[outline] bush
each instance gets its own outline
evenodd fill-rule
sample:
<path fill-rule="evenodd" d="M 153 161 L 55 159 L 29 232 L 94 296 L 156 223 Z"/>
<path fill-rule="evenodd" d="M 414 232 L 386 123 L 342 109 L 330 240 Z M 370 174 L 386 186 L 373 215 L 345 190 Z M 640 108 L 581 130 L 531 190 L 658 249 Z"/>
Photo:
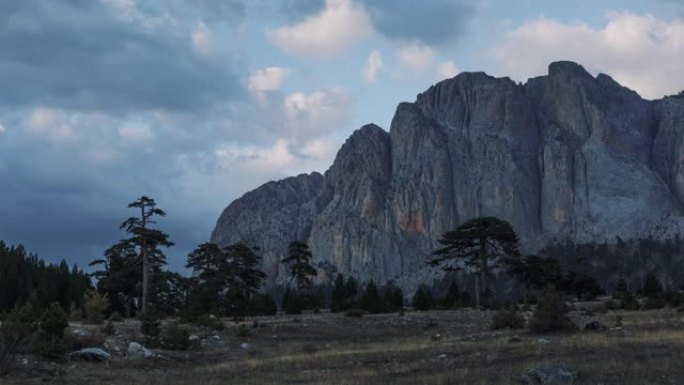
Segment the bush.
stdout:
<path fill-rule="evenodd" d="M 114 322 L 109 321 L 102 327 L 102 331 L 105 335 L 109 336 L 113 336 L 115 333 L 115 327 L 113 323 Z"/>
<path fill-rule="evenodd" d="M 664 299 L 656 298 L 647 298 L 642 308 L 644 310 L 648 310 L 661 309 L 665 307 L 667 303 Z"/>
<path fill-rule="evenodd" d="M 46 338 L 56 338 L 60 339 L 64 336 L 64 331 L 69 325 L 67 315 L 58 302 L 54 302 L 42 313 L 40 321 L 40 328 L 45 335 Z"/>
<path fill-rule="evenodd" d="M 249 327 L 245 324 L 243 323 L 239 325 L 236 332 L 237 337 L 244 338 L 248 337 L 251 335 L 251 331 Z"/>
<path fill-rule="evenodd" d="M 544 289 L 529 325 L 530 330 L 535 333 L 558 332 L 564 332 L 576 330 L 577 328 L 567 316 L 568 309 L 559 293 L 550 285 Z"/>
<path fill-rule="evenodd" d="M 122 316 L 118 311 L 115 311 L 109 316 L 108 321 L 111 322 L 124 322 L 124 318 Z"/>
<path fill-rule="evenodd" d="M 353 308 L 349 309 L 345 312 L 345 316 L 355 318 L 359 318 L 363 317 L 365 312 L 363 310 L 356 308 Z"/>
<path fill-rule="evenodd" d="M 496 312 L 493 317 L 491 323 L 491 330 L 510 329 L 521 329 L 525 327 L 525 321 L 523 317 L 514 309 L 501 309 Z"/>
<path fill-rule="evenodd" d="M 101 324 L 104 319 L 104 312 L 109 306 L 109 300 L 107 294 L 101 294 L 94 290 L 89 290 L 84 294 L 83 310 L 85 321 L 92 324 Z"/>
<path fill-rule="evenodd" d="M 630 294 L 624 296 L 623 297 L 620 302 L 620 308 L 624 310 L 639 310 L 640 308 L 640 304 L 639 302 L 634 295 Z"/>
<path fill-rule="evenodd" d="M 160 321 L 157 315 L 154 310 L 148 309 L 141 319 L 141 325 L 140 329 L 141 333 L 145 336 L 154 338 L 159 337 L 160 331 Z"/>
<path fill-rule="evenodd" d="M 187 328 L 180 325 L 176 322 L 170 322 L 163 330 L 161 338 L 161 345 L 164 349 L 173 350 L 178 350 L 183 351 L 188 350 L 190 346 L 189 331 Z"/>
<path fill-rule="evenodd" d="M 209 328 L 216 331 L 220 331 L 224 330 L 224 325 L 220 318 L 216 317 L 212 315 L 203 315 L 193 319 L 192 323 L 198 326 L 205 327 Z"/>
<path fill-rule="evenodd" d="M 0 376 L 4 375 L 13 369 L 15 363 L 16 355 L 22 353 L 31 344 L 34 339 L 37 328 L 37 323 L 30 304 L 15 308 L 9 313 L 0 324 Z"/>

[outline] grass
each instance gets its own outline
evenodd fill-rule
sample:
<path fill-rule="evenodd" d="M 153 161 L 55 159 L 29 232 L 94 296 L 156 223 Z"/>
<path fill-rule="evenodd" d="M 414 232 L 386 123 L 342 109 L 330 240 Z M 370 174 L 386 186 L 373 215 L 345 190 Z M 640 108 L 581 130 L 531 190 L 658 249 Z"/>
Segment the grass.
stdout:
<path fill-rule="evenodd" d="M 489 326 L 493 312 L 463 310 L 457 311 L 409 312 L 405 314 L 368 315 L 362 318 L 350 318 L 340 314 L 308 314 L 296 316 L 301 322 L 293 322 L 294 316 L 258 318 L 260 327 L 251 330 L 251 336 L 238 337 L 238 326 L 230 323 L 221 333 L 223 344 L 188 352 L 159 352 L 166 358 L 135 361 L 117 357 L 107 364 L 64 362 L 55 364 L 62 369 L 49 373 L 24 371 L 0 380 L 5 385 L 40 383 L 97 385 L 114 384 L 174 385 L 181 384 L 343 384 L 518 384 L 517 378 L 527 369 L 546 363 L 563 364 L 580 371 L 579 384 L 679 384 L 684 377 L 684 316 L 670 310 L 639 312 L 610 312 L 590 317 L 575 313 L 575 319 L 594 319 L 613 327 L 617 314 L 622 317 L 623 328 L 602 331 L 542 336 L 551 342 L 540 342 L 540 336 L 521 331 L 490 331 Z M 243 341 L 253 345 L 249 350 L 239 348 Z M 519 342 L 508 342 L 513 335 L 519 336 Z M 128 332 L 135 329 L 128 321 Z M 116 326 L 126 328 L 126 324 Z"/>

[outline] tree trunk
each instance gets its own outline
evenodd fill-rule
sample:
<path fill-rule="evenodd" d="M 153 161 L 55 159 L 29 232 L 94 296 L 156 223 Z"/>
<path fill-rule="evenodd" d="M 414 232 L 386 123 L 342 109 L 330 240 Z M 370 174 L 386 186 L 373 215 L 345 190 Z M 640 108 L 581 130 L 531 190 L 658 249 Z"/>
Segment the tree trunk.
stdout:
<path fill-rule="evenodd" d="M 142 257 L 143 274 L 142 281 L 142 304 L 141 311 L 143 316 L 146 315 L 147 310 L 148 306 L 149 290 L 149 262 L 147 252 L 146 243 L 143 238 L 141 247 Z"/>
<path fill-rule="evenodd" d="M 479 309 L 480 307 L 480 298 L 479 281 L 479 277 L 476 273 L 475 277 L 474 282 L 475 280 L 475 294 L 476 308 Z"/>

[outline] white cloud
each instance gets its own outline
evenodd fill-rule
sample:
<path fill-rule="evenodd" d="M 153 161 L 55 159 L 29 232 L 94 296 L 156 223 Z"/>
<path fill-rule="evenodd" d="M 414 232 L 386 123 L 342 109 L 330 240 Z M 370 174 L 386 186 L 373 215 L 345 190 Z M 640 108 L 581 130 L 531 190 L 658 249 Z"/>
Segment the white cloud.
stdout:
<path fill-rule="evenodd" d="M 271 92 L 280 90 L 284 78 L 290 73 L 289 69 L 278 67 L 268 67 L 266 68 L 257 70 L 252 73 L 249 79 L 248 84 L 250 90 L 256 93 Z"/>
<path fill-rule="evenodd" d="M 299 24 L 282 27 L 268 33 L 269 39 L 274 43 L 290 54 L 320 58 L 329 58 L 339 54 L 354 43 L 367 37 L 372 33 L 373 29 L 369 16 L 363 7 L 354 3 L 350 0 L 326 0 L 326 5 L 324 10 L 317 14 L 309 17 Z"/>
<path fill-rule="evenodd" d="M 286 121 L 285 127 L 289 133 L 300 142 L 325 135 L 343 126 L 348 122 L 353 101 L 350 96 L 339 89 L 316 90 L 308 95 L 300 92 L 288 95 L 283 103 Z"/>
<path fill-rule="evenodd" d="M 143 142 L 148 141 L 154 138 L 154 134 L 148 124 L 137 122 L 128 122 L 123 125 L 119 127 L 118 132 L 119 136 L 125 140 L 131 142 Z"/>
<path fill-rule="evenodd" d="M 204 22 L 199 22 L 192 31 L 191 35 L 191 39 L 193 47 L 196 53 L 202 56 L 206 56 L 210 55 L 213 51 L 213 35 L 211 31 Z"/>
<path fill-rule="evenodd" d="M 57 109 L 45 107 L 37 107 L 30 111 L 23 119 L 23 125 L 32 133 L 41 137 L 52 140 L 63 140 L 71 138 L 74 134 L 71 120 L 64 111 Z"/>
<path fill-rule="evenodd" d="M 528 22 L 507 34 L 504 43 L 494 51 L 501 73 L 522 80 L 545 73 L 547 65 L 552 61 L 563 60 L 573 60 L 585 66 L 588 70 L 606 73 L 622 84 L 637 91 L 646 98 L 659 98 L 666 94 L 677 93 L 684 88 L 684 79 L 681 75 L 684 61 L 684 20 L 663 21 L 649 15 L 637 15 L 627 12 L 609 14 L 607 24 L 602 28 L 594 28 L 586 24 L 564 24 L 557 21 L 543 18 Z"/>
<path fill-rule="evenodd" d="M 458 74 L 459 72 L 455 65 L 454 61 L 449 61 L 443 63 L 438 66 L 437 70 L 437 74 L 438 80 L 442 80 L 452 78 Z"/>
<path fill-rule="evenodd" d="M 381 53 L 377 50 L 373 50 L 369 55 L 363 72 L 364 80 L 368 83 L 373 83 L 376 79 L 377 74 L 383 69 L 383 58 Z"/>
<path fill-rule="evenodd" d="M 137 24 L 146 29 L 154 29 L 166 24 L 171 25 L 176 24 L 176 20 L 169 14 L 165 13 L 158 15 L 148 15 L 140 10 L 137 5 L 137 0 L 99 0 L 104 4 L 109 6 L 115 11 L 118 18 L 126 22 Z"/>
<path fill-rule="evenodd" d="M 423 69 L 430 65 L 432 62 L 436 53 L 434 48 L 419 42 L 412 42 L 401 47 L 398 52 L 400 61 L 410 68 L 417 70 Z"/>
<path fill-rule="evenodd" d="M 6 128 L 1 124 L 0 125 L 0 133 L 4 133 L 6 132 Z"/>
<path fill-rule="evenodd" d="M 225 143 L 213 152 L 219 169 L 230 169 L 236 167 L 252 172 L 267 173 L 279 169 L 286 168 L 292 165 L 296 158 L 290 151 L 286 140 L 281 138 L 276 141 L 271 147 L 253 146 L 247 146 L 234 143 Z"/>

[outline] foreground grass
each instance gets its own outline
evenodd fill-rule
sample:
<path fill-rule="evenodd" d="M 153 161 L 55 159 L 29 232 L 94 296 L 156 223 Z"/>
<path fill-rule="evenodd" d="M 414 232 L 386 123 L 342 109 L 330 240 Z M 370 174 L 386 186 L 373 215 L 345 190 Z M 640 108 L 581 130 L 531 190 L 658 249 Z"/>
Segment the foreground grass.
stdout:
<path fill-rule="evenodd" d="M 259 324 L 250 337 L 238 338 L 234 324 L 222 332 L 223 343 L 191 352 L 161 352 L 165 359 L 132 360 L 114 359 L 108 364 L 73 362 L 59 362 L 51 366 L 61 369 L 46 373 L 22 373 L 0 380 L 9 385 L 39 383 L 99 385 L 110 384 L 210 384 L 255 384 L 517 384 L 520 374 L 529 368 L 548 363 L 568 365 L 580 372 L 579 384 L 684 384 L 684 321 L 682 315 L 669 310 L 642 312 L 614 312 L 590 317 L 613 327 L 618 314 L 622 317 L 623 326 L 612 330 L 541 336 L 528 334 L 524 331 L 492 331 L 488 329 L 491 313 L 469 310 L 368 316 L 357 319 L 335 314 L 306 315 L 295 318 L 290 316 L 259 319 Z M 240 349 L 241 342 L 250 342 L 251 349 Z M 509 341 L 514 334 L 520 338 L 517 342 Z"/>

